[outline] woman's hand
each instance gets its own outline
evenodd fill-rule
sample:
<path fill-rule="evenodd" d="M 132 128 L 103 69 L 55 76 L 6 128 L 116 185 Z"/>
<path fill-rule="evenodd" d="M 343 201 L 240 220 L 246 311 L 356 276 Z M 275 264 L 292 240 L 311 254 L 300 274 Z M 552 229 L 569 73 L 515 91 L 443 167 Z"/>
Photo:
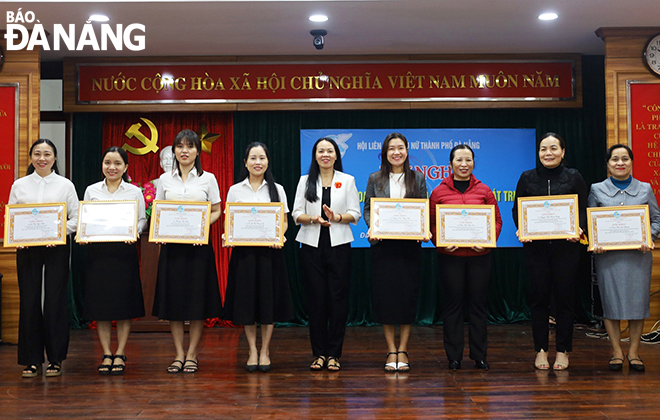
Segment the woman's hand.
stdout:
<path fill-rule="evenodd" d="M 596 246 L 598 247 L 594 247 L 593 252 L 595 254 L 602 254 L 606 252 L 601 246 Z"/>
<path fill-rule="evenodd" d="M 330 208 L 326 205 L 323 205 L 323 210 L 325 214 L 329 221 L 339 223 L 341 219 L 341 218 L 340 214 L 336 213 Z"/>
<path fill-rule="evenodd" d="M 476 252 L 483 252 L 484 250 L 484 248 L 480 246 L 476 245 L 474 246 L 472 246 L 471 249 Z"/>
<path fill-rule="evenodd" d="M 519 242 L 524 243 L 530 243 L 533 241 L 530 239 L 520 239 L 519 232 L 519 230 L 516 230 L 516 235 L 518 238 Z"/>
<path fill-rule="evenodd" d="M 314 224 L 315 223 L 325 227 L 330 227 L 332 223 L 322 218 L 322 216 L 318 215 L 316 216 L 310 217 Z"/>
<path fill-rule="evenodd" d="M 644 253 L 648 252 L 654 249 L 654 242 L 652 242 L 650 247 L 646 244 L 642 244 L 640 248 L 640 251 Z"/>
<path fill-rule="evenodd" d="M 225 236 L 224 232 L 221 236 L 221 246 L 226 248 L 230 248 L 233 246 L 226 244 L 225 238 Z"/>
<path fill-rule="evenodd" d="M 451 245 L 445 248 L 446 251 L 451 253 L 455 252 L 458 248 L 458 247 L 454 245 Z"/>
<path fill-rule="evenodd" d="M 271 245 L 268 247 L 275 249 L 282 249 L 284 244 L 286 243 L 287 239 L 285 236 L 283 239 L 283 243 L 282 245 L 276 244 Z"/>
<path fill-rule="evenodd" d="M 578 237 L 568 238 L 567 237 L 567 241 L 575 243 L 576 242 L 580 241 L 580 238 L 583 234 L 583 230 L 584 229 L 580 228 Z"/>

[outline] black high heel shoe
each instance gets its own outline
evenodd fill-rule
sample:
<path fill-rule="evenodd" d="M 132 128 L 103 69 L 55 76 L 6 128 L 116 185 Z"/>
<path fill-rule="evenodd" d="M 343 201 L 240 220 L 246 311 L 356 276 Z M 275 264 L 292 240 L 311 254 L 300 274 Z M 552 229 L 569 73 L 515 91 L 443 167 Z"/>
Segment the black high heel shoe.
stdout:
<path fill-rule="evenodd" d="M 636 358 L 630 359 L 628 355 L 626 355 L 626 359 L 628 360 L 629 365 L 629 369 L 636 372 L 645 372 L 645 365 L 644 365 L 642 360 L 639 356 Z M 638 361 L 642 363 L 637 363 L 633 364 L 632 361 Z"/>

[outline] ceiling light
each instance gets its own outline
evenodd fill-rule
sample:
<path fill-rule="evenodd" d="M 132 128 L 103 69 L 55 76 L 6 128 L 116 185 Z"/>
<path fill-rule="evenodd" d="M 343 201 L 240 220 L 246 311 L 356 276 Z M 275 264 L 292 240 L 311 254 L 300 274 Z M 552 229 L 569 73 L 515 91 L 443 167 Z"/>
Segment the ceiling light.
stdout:
<path fill-rule="evenodd" d="M 328 21 L 328 17 L 325 15 L 317 14 L 319 15 L 313 15 L 309 17 L 309 20 L 313 22 L 324 22 Z"/>
<path fill-rule="evenodd" d="M 538 16 L 538 19 L 541 20 L 554 20 L 558 18 L 558 16 L 556 13 L 552 12 L 547 12 L 549 13 L 543 13 Z"/>
<path fill-rule="evenodd" d="M 108 16 L 99 14 L 93 14 L 88 18 L 87 22 L 107 22 L 110 20 Z"/>

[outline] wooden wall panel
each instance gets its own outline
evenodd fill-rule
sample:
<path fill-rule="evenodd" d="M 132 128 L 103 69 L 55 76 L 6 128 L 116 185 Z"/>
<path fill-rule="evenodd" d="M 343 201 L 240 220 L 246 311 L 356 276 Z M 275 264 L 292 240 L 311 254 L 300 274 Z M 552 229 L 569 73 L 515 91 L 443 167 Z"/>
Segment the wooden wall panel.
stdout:
<path fill-rule="evenodd" d="M 652 74 L 645 65 L 642 56 L 644 47 L 651 36 L 660 32 L 660 27 L 647 27 L 643 28 L 600 28 L 595 33 L 605 41 L 605 67 L 607 123 L 607 147 L 619 143 L 628 144 L 627 105 L 627 96 L 626 81 L 631 80 L 660 83 L 660 79 Z M 654 257 L 651 292 L 659 292 L 651 297 L 651 315 L 645 324 L 645 331 L 649 331 L 656 321 L 660 320 L 660 241 L 656 241 L 656 249 L 653 253 Z"/>
<path fill-rule="evenodd" d="M 24 175 L 29 163 L 28 154 L 29 147 L 33 141 L 39 138 L 40 108 L 40 51 L 6 51 L 6 44 L 4 40 L 3 31 L 0 31 L 0 42 L 5 50 L 5 63 L 0 73 L 0 83 L 19 83 L 19 143 L 18 148 L 19 176 Z M 1 308 L 2 314 L 1 337 L 3 341 L 11 343 L 18 343 L 18 322 L 19 302 L 14 249 L 2 249 L 0 251 L 0 271 L 3 275 L 2 286 Z"/>

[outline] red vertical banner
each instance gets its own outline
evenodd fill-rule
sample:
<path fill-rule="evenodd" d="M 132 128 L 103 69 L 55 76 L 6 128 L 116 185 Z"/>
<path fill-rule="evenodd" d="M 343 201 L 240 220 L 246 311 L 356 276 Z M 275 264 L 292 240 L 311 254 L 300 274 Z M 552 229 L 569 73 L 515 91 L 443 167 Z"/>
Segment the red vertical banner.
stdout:
<path fill-rule="evenodd" d="M 660 200 L 660 83 L 641 83 L 629 82 L 629 136 L 630 146 L 634 153 L 633 172 L 635 178 L 650 183 L 659 202 Z"/>
<path fill-rule="evenodd" d="M 17 133 L 18 99 L 17 94 L 18 88 L 18 84 L 0 84 L 0 146 L 4 152 L 0 154 L 0 207 L 2 228 L 0 230 L 0 237 L 4 237 L 4 221 L 5 205 L 8 201 L 10 190 L 16 176 L 16 153 Z"/>

